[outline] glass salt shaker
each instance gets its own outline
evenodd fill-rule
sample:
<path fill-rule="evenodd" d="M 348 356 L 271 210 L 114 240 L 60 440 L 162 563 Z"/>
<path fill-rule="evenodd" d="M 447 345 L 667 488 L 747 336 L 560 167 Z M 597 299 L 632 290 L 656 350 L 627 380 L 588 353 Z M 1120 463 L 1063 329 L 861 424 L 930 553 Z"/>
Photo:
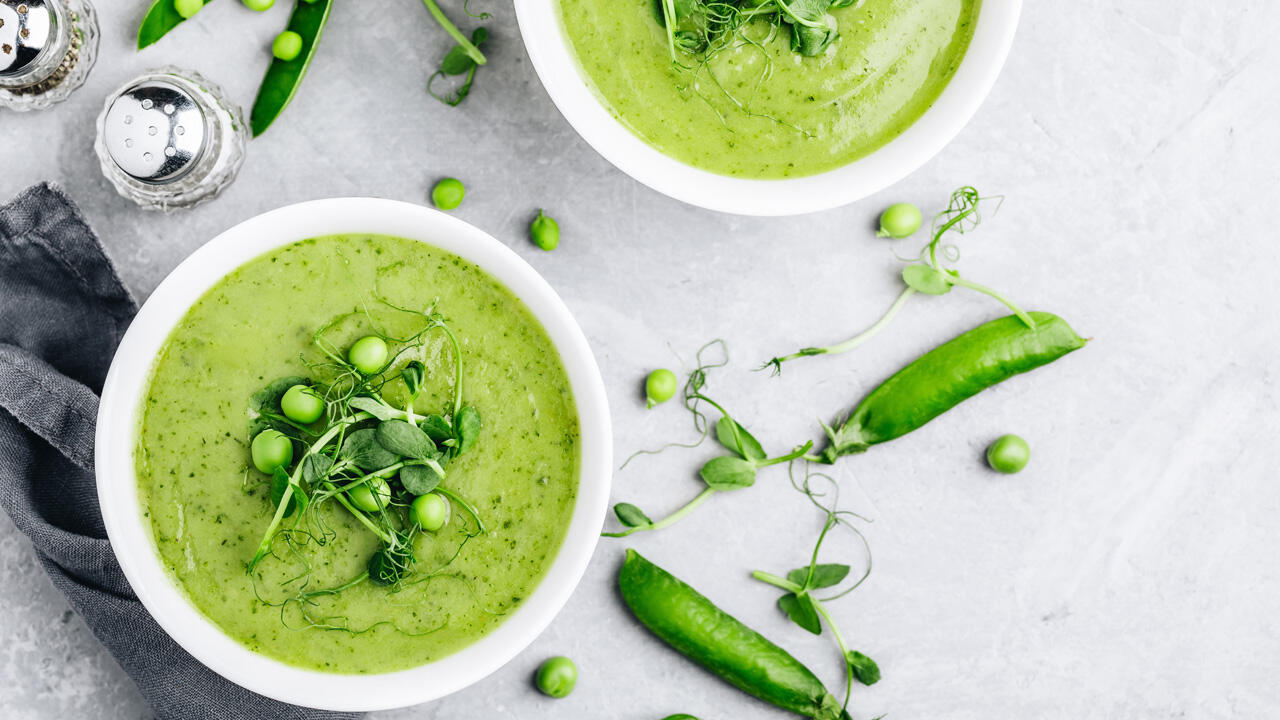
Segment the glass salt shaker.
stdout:
<path fill-rule="evenodd" d="M 148 209 L 167 210 L 195 205 L 216 196 L 233 180 L 243 161 L 248 133 L 240 108 L 230 101 L 220 87 L 194 72 L 165 66 L 128 81 L 108 97 L 98 120 L 95 147 L 102 171 L 121 195 Z"/>
<path fill-rule="evenodd" d="M 0 106 L 19 111 L 43 109 L 63 100 L 83 84 L 96 59 L 98 42 L 98 25 L 94 10 L 87 0 L 0 0 Z"/>

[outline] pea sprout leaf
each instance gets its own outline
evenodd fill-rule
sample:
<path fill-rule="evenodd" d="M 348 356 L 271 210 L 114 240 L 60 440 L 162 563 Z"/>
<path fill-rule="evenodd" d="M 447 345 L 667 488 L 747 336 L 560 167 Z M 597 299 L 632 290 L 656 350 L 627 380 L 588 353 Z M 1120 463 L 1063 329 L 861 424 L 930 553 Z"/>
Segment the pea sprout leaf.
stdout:
<path fill-rule="evenodd" d="M 274 471 L 270 485 L 269 496 L 273 507 L 278 507 L 290 483 L 288 474 L 281 468 L 277 467 Z M 297 503 L 293 495 L 291 496 L 283 516 L 288 517 L 292 515 L 296 509 Z"/>
<path fill-rule="evenodd" d="M 727 416 L 723 416 L 716 424 L 716 438 L 726 448 L 737 453 L 748 461 L 764 461 L 767 456 L 762 446 L 757 439 L 753 436 L 739 423 Z M 734 426 L 737 426 L 738 434 L 736 441 L 733 430 Z"/>
<path fill-rule="evenodd" d="M 427 90 L 430 95 L 446 105 L 456 107 L 469 95 L 478 66 L 471 54 L 461 45 L 454 45 L 442 60 L 440 68 L 428 79 Z M 450 93 L 443 95 L 437 94 L 434 87 L 437 80 L 444 77 L 465 75 L 463 81 Z M 488 33 L 484 27 L 477 27 L 471 35 L 471 43 L 478 49 L 487 39 Z"/>
<path fill-rule="evenodd" d="M 457 446 L 459 454 L 463 453 L 473 446 L 479 435 L 482 425 L 481 419 L 478 411 L 473 406 L 463 406 L 455 417 Z"/>
<path fill-rule="evenodd" d="M 250 396 L 249 405 L 249 433 L 252 438 L 263 430 L 270 428 L 276 429 L 292 437 L 300 437 L 300 433 L 286 422 L 282 422 L 275 419 L 280 411 L 280 400 L 288 389 L 294 385 L 301 384 L 309 385 L 310 381 L 306 377 L 296 376 L 286 376 L 273 381 Z"/>
<path fill-rule="evenodd" d="M 705 464 L 700 471 L 700 475 L 707 486 L 715 490 L 731 490 L 753 486 L 756 476 L 756 468 L 754 464 L 739 457 L 725 456 L 712 459 Z"/>
<path fill-rule="evenodd" d="M 787 575 L 787 580 L 806 589 L 818 589 L 832 587 L 839 584 L 848 576 L 850 569 L 849 565 L 837 564 L 815 564 L 812 578 L 809 577 L 809 567 L 807 566 L 790 571 Z"/>
<path fill-rule="evenodd" d="M 820 619 L 811 597 L 806 593 L 786 593 L 779 598 L 778 603 L 779 608 L 794 622 L 802 628 L 816 635 L 820 635 L 822 631 Z"/>
<path fill-rule="evenodd" d="M 873 685 L 880 680 L 881 676 L 880 670 L 876 662 L 871 658 L 855 650 L 849 650 L 845 659 L 855 678 L 864 685 L 868 686 Z"/>
<path fill-rule="evenodd" d="M 378 419 L 383 421 L 395 419 L 399 416 L 399 412 L 394 408 L 384 402 L 369 396 L 360 396 L 352 398 L 349 402 L 349 406 L 355 409 L 364 411 L 369 413 Z"/>
<path fill-rule="evenodd" d="M 389 420 L 380 422 L 376 429 L 376 438 L 378 443 L 387 450 L 396 455 L 420 460 L 433 459 L 436 455 L 436 448 L 435 444 L 426 433 L 415 425 L 402 420 Z"/>
<path fill-rule="evenodd" d="M 904 268 L 902 272 L 902 278 L 907 285 L 919 292 L 931 295 L 944 295 L 950 291 L 952 283 L 945 272 L 925 264 L 913 264 Z"/>
<path fill-rule="evenodd" d="M 454 432 L 452 426 L 441 415 L 433 414 L 425 417 L 422 421 L 420 427 L 435 443 L 442 443 L 446 440 L 454 438 Z"/>
<path fill-rule="evenodd" d="M 424 495 L 434 491 L 444 478 L 432 465 L 426 464 L 422 465 L 407 465 L 399 470 L 400 481 L 406 491 L 414 495 Z"/>
<path fill-rule="evenodd" d="M 398 456 L 385 448 L 377 439 L 375 428 L 365 428 L 353 432 L 347 436 L 339 452 L 340 457 L 350 461 L 363 470 L 370 471 L 378 470 L 390 466 L 399 460 Z"/>
<path fill-rule="evenodd" d="M 641 509 L 634 505 L 629 503 L 619 503 L 614 506 L 614 512 L 621 524 L 628 527 L 640 527 L 651 525 L 652 521 Z"/>
<path fill-rule="evenodd" d="M 324 479 L 327 475 L 333 463 L 333 459 L 326 455 L 313 453 L 306 456 L 302 463 L 302 478 L 309 485 L 313 485 Z"/>

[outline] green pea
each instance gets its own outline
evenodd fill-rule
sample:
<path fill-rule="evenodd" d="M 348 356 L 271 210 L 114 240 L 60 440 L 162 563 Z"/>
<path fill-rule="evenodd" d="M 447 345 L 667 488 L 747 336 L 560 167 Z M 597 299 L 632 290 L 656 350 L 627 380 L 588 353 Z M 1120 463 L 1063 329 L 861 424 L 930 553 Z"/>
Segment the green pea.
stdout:
<path fill-rule="evenodd" d="M 308 386 L 299 384 L 289 388 L 281 398 L 281 409 L 286 417 L 299 423 L 308 424 L 315 422 L 323 415 L 325 408 L 325 402 L 314 389 Z"/>
<path fill-rule="evenodd" d="M 254 466 L 261 472 L 270 474 L 278 467 L 286 467 L 293 461 L 293 447 L 291 439 L 279 431 L 272 429 L 267 429 L 259 433 L 253 440 L 251 444 L 251 456 Z"/>
<path fill-rule="evenodd" d="M 1023 470 L 1030 460 L 1030 448 L 1026 441 L 1017 435 L 1007 434 L 1000 437 L 989 446 L 986 455 L 987 461 L 990 467 L 1000 473 L 1013 474 Z"/>
<path fill-rule="evenodd" d="M 892 205 L 881 214 L 880 221 L 880 228 L 877 234 L 879 237 L 904 238 L 909 236 L 918 230 L 922 223 L 922 213 L 915 205 L 908 203 L 897 203 Z"/>
<path fill-rule="evenodd" d="M 174 0 L 174 7 L 179 16 L 185 19 L 189 19 L 199 12 L 203 8 L 204 4 L 203 0 Z"/>
<path fill-rule="evenodd" d="M 681 713 L 682 714 L 677 714 L 668 716 L 663 720 L 699 720 L 695 716 Z"/>
<path fill-rule="evenodd" d="M 670 369 L 661 368 L 653 371 L 649 374 L 645 382 L 646 402 L 646 407 L 650 408 L 670 400 L 675 394 L 677 387 L 677 377 Z"/>
<path fill-rule="evenodd" d="M 552 251 L 558 246 L 560 235 L 557 221 L 543 213 L 541 208 L 530 226 L 530 235 L 534 244 L 544 251 Z"/>
<path fill-rule="evenodd" d="M 386 342 L 378 336 L 365 336 L 353 343 L 348 352 L 348 361 L 358 370 L 367 375 L 373 375 L 381 371 L 388 361 L 388 348 Z"/>
<path fill-rule="evenodd" d="M 243 4 L 248 8 L 255 11 L 262 12 L 271 8 L 274 4 L 274 0 L 242 0 Z"/>
<path fill-rule="evenodd" d="M 450 509 L 448 502 L 437 493 L 429 493 L 415 498 L 411 505 L 415 520 L 423 530 L 430 532 L 436 532 L 443 528 L 449 519 Z"/>
<path fill-rule="evenodd" d="M 435 185 L 431 193 L 432 200 L 436 207 L 443 210 L 451 210 L 457 208 L 462 203 L 465 196 L 465 187 L 462 182 L 455 178 L 444 178 Z"/>
<path fill-rule="evenodd" d="M 287 30 L 277 35 L 272 44 L 272 53 L 275 58 L 284 61 L 291 61 L 297 58 L 301 52 L 303 43 L 301 35 L 296 32 Z"/>
<path fill-rule="evenodd" d="M 355 507 L 366 512 L 377 512 L 389 504 L 391 497 L 389 485 L 383 478 L 372 478 L 365 484 L 352 489 L 347 492 L 348 498 Z"/>
<path fill-rule="evenodd" d="M 563 656 L 557 656 L 548 659 L 540 666 L 536 674 L 536 686 L 543 693 L 554 698 L 564 698 L 572 692 L 578 678 L 578 671 L 572 660 Z"/>

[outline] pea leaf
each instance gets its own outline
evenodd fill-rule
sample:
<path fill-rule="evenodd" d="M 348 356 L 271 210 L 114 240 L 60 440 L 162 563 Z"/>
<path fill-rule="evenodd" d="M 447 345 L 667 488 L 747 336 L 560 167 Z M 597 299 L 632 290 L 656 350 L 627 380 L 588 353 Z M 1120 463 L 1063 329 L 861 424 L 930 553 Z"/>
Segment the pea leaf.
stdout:
<path fill-rule="evenodd" d="M 434 442 L 417 426 L 402 420 L 388 420 L 380 423 L 376 429 L 376 436 L 378 443 L 391 452 L 401 456 L 422 460 L 435 458 L 436 448 Z"/>
<path fill-rule="evenodd" d="M 428 94 L 449 106 L 457 106 L 469 95 L 478 67 L 475 62 L 461 45 L 455 45 L 448 52 L 442 62 L 440 67 L 429 79 L 427 85 Z M 466 77 L 450 94 L 440 95 L 432 88 L 438 78 L 463 75 Z M 473 45 L 478 49 L 487 39 L 487 30 L 483 27 L 477 27 L 470 38 Z"/>
<path fill-rule="evenodd" d="M 424 364 L 416 360 L 408 362 L 401 372 L 401 376 L 411 397 L 416 398 L 420 393 L 426 378 L 426 369 Z"/>
<path fill-rule="evenodd" d="M 748 487 L 754 484 L 756 473 L 755 465 L 748 461 L 738 457 L 728 456 L 714 458 L 706 463 L 700 471 L 700 476 L 708 487 L 717 490 L 731 490 Z"/>
<path fill-rule="evenodd" d="M 278 467 L 274 470 L 269 490 L 269 495 L 273 508 L 278 508 L 280 503 L 284 496 L 285 492 L 289 485 L 289 476 L 282 468 Z M 288 517 L 293 514 L 297 506 L 295 498 L 291 496 L 283 516 Z"/>
<path fill-rule="evenodd" d="M 921 293 L 932 295 L 943 295 L 950 291 L 952 284 L 947 275 L 943 272 L 931 266 L 922 264 L 913 264 L 903 269 L 902 276 L 905 283 L 910 287 Z"/>
<path fill-rule="evenodd" d="M 461 408 L 454 420 L 456 426 L 455 431 L 455 436 L 458 442 L 458 454 L 462 454 L 474 445 L 479 436 L 482 424 L 478 411 L 472 406 L 467 405 Z"/>
<path fill-rule="evenodd" d="M 804 629 L 815 635 L 820 635 L 822 630 L 819 616 L 811 598 L 806 592 L 798 595 L 794 593 L 786 593 L 778 599 L 778 606 L 791 620 Z"/>
<path fill-rule="evenodd" d="M 408 566 L 408 558 L 402 554 L 394 552 L 385 547 L 376 551 L 371 557 L 367 567 L 370 581 L 377 585 L 384 586 L 392 585 L 399 581 L 401 576 Z"/>
<path fill-rule="evenodd" d="M 454 437 L 454 432 L 452 426 L 440 415 L 433 414 L 424 418 L 420 427 L 434 442 L 439 443 Z"/>
<path fill-rule="evenodd" d="M 362 470 L 371 471 L 382 469 L 396 463 L 400 458 L 385 448 L 377 439 L 376 432 L 373 428 L 366 428 L 355 431 L 348 435 L 339 451 L 339 456 L 344 459 L 349 460 Z"/>
<path fill-rule="evenodd" d="M 425 495 L 434 490 L 444 479 L 437 465 L 431 464 L 424 465 L 408 465 L 400 469 L 399 474 L 401 483 L 406 491 L 414 495 Z"/>
<path fill-rule="evenodd" d="M 868 686 L 873 685 L 881 679 L 880 669 L 873 659 L 855 650 L 849 650 L 845 658 L 855 678 L 861 683 Z"/>
<path fill-rule="evenodd" d="M 333 459 L 326 455 L 313 453 L 306 456 L 303 461 L 302 468 L 302 478 L 309 485 L 313 485 L 324 479 L 327 475 L 333 463 Z"/>
<path fill-rule="evenodd" d="M 759 441 L 753 436 L 740 424 L 726 416 L 720 418 L 716 425 L 716 438 L 726 448 L 737 453 L 749 461 L 764 461 L 767 456 Z M 736 425 L 738 430 L 738 438 L 741 442 L 741 447 L 735 440 L 732 428 Z"/>
<path fill-rule="evenodd" d="M 439 71 L 445 75 L 453 76 L 462 75 L 466 73 L 475 66 L 475 62 L 463 47 L 459 45 L 454 45 L 449 51 L 441 63 Z"/>
<path fill-rule="evenodd" d="M 839 564 L 819 564 L 814 567 L 813 577 L 806 586 L 809 570 L 808 566 L 791 570 L 787 576 L 788 580 L 807 589 L 817 589 L 831 587 L 837 585 L 845 579 L 850 571 L 850 566 Z"/>
<path fill-rule="evenodd" d="M 394 419 L 398 417 L 399 413 L 396 409 L 377 399 L 367 396 L 358 396 L 349 401 L 350 407 L 367 412 L 380 420 L 385 421 Z"/>
<path fill-rule="evenodd" d="M 614 506 L 614 511 L 620 523 L 628 527 L 638 527 L 651 525 L 652 521 L 642 510 L 633 504 L 625 503 L 619 503 Z"/>

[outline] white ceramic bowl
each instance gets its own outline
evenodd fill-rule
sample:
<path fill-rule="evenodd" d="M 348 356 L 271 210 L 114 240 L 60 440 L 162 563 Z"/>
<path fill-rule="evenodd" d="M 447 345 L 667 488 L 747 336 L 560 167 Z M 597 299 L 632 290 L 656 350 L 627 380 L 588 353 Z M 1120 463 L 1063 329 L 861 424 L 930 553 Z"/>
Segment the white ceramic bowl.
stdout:
<path fill-rule="evenodd" d="M 553 102 L 578 133 L 607 160 L 638 181 L 673 198 L 708 209 L 754 216 L 793 215 L 832 208 L 858 200 L 890 185 L 916 170 L 940 151 L 963 128 L 989 93 L 1010 50 L 1023 0 L 983 0 L 971 45 L 955 75 L 933 106 L 905 132 L 875 152 L 845 166 L 816 175 L 782 180 L 756 180 L 730 177 L 695 168 L 659 152 L 621 124 L 588 85 L 560 21 L 557 0 L 514 0 L 519 26 L 531 61 Z"/>
<path fill-rule="evenodd" d="M 446 214 L 408 203 L 370 198 L 339 198 L 295 204 L 254 217 L 220 234 L 186 259 L 156 288 L 129 328 L 113 360 L 102 395 L 96 435 L 96 478 L 104 521 L 113 549 L 135 593 L 164 630 L 199 661 L 238 685 L 284 702 L 332 710 L 374 710 L 406 706 L 439 698 L 478 681 L 516 656 L 551 622 L 582 578 L 603 526 L 612 472 L 610 417 L 600 373 L 582 331 L 550 285 L 513 251 L 478 229 Z M 376 233 L 416 239 L 453 252 L 488 271 L 524 301 L 545 328 L 560 353 L 577 405 L 581 426 L 581 471 L 579 492 L 563 547 L 543 581 L 522 605 L 496 629 L 472 645 L 439 661 L 404 671 L 374 675 L 340 675 L 300 669 L 250 651 L 225 634 L 189 602 L 161 564 L 149 523 L 141 514 L 133 459 L 140 409 L 153 361 L 176 323 L 205 291 L 235 268 L 273 248 L 310 237 L 337 233 Z"/>

